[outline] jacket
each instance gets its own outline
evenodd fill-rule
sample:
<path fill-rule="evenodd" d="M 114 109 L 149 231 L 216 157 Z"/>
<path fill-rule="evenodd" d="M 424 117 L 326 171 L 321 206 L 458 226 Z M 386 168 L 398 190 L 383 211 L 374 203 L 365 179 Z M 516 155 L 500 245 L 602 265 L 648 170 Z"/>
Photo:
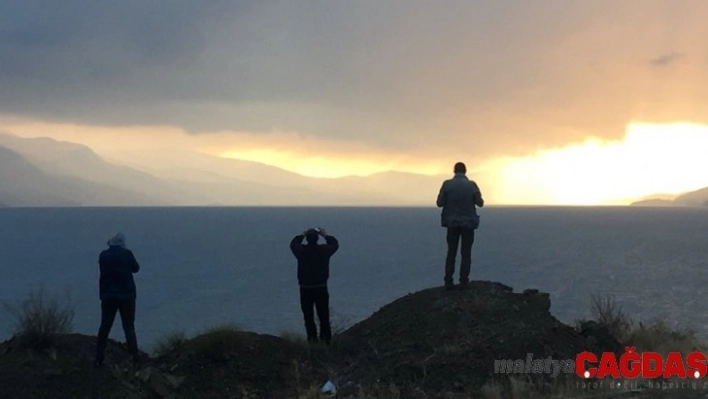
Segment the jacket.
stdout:
<path fill-rule="evenodd" d="M 326 244 L 321 245 L 317 244 L 309 244 L 303 245 L 302 242 L 305 236 L 301 234 L 294 237 L 290 244 L 290 248 L 298 262 L 298 267 L 297 272 L 299 285 L 304 288 L 322 287 L 327 285 L 327 281 L 329 277 L 329 258 L 338 250 L 339 246 L 337 239 L 333 236 L 325 236 Z"/>
<path fill-rule="evenodd" d="M 475 229 L 479 227 L 479 216 L 477 215 L 476 206 L 483 207 L 484 203 L 480 189 L 475 182 L 470 180 L 462 173 L 456 173 L 453 178 L 445 181 L 442 185 L 437 200 L 437 206 L 442 207 L 441 220 L 442 227 L 462 227 Z"/>
<path fill-rule="evenodd" d="M 99 256 L 100 274 L 99 284 L 101 300 L 136 300 L 136 286 L 133 278 L 133 274 L 138 272 L 140 267 L 132 251 L 120 246 L 110 246 L 109 248 L 101 252 Z"/>

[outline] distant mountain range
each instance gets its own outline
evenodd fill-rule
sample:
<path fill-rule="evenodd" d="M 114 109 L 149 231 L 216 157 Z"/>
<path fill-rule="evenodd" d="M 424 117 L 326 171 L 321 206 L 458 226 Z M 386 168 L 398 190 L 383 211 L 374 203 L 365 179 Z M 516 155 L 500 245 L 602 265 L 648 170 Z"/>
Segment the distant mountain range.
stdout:
<path fill-rule="evenodd" d="M 409 173 L 387 172 L 365 177 L 347 177 L 335 179 L 321 179 L 306 177 L 274 167 L 254 162 L 226 159 L 194 152 L 173 153 L 135 152 L 121 154 L 111 159 L 105 159 L 86 146 L 44 138 L 27 139 L 0 133 L 0 206 L 266 206 L 306 206 L 310 205 L 365 206 L 433 206 L 440 185 L 447 176 L 427 176 Z"/>
<path fill-rule="evenodd" d="M 701 189 L 685 193 L 677 196 L 663 195 L 656 195 L 647 197 L 634 202 L 630 205 L 637 206 L 690 206 L 694 207 L 699 206 L 708 206 L 708 187 L 706 187 Z"/>

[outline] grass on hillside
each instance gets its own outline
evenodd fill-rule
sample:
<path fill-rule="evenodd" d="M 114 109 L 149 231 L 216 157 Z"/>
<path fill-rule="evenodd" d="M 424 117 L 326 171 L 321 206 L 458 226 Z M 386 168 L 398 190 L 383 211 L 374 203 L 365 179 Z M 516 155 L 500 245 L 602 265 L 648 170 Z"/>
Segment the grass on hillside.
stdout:
<path fill-rule="evenodd" d="M 3 303 L 3 307 L 15 318 L 14 335 L 19 338 L 23 344 L 32 349 L 44 349 L 54 344 L 54 339 L 57 335 L 70 333 L 72 329 L 72 324 L 75 313 L 75 307 L 68 291 L 63 296 L 47 294 L 43 286 L 30 292 L 27 298 L 15 304 Z"/>

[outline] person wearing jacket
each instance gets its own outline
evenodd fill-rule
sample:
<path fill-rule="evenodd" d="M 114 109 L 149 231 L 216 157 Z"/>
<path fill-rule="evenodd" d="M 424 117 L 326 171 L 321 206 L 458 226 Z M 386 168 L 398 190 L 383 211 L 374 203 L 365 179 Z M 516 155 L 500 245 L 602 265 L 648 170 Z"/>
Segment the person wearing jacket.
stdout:
<path fill-rule="evenodd" d="M 471 265 L 471 251 L 474 240 L 474 234 L 479 225 L 479 217 L 475 207 L 483 207 L 484 203 L 481 192 L 476 183 L 466 177 L 466 167 L 464 163 L 459 162 L 454 165 L 454 177 L 443 183 L 437 198 L 437 206 L 442 207 L 441 220 L 441 225 L 447 228 L 447 234 L 446 238 L 448 247 L 445 265 L 444 283 L 447 290 L 453 289 L 453 279 L 455 268 L 455 260 L 458 247 L 461 241 L 461 260 L 459 281 L 461 288 L 465 288 L 468 284 Z"/>
<path fill-rule="evenodd" d="M 290 248 L 297 260 L 297 272 L 300 291 L 300 303 L 306 329 L 308 342 L 317 342 L 318 338 L 314 317 L 313 307 L 315 307 L 320 324 L 320 332 L 319 339 L 329 345 L 331 338 L 331 330 L 329 316 L 329 295 L 327 285 L 329 274 L 329 265 L 330 257 L 338 250 L 339 246 L 337 239 L 329 234 L 323 229 L 309 229 L 291 239 Z M 324 238 L 325 244 L 318 244 L 319 235 Z M 306 244 L 302 245 L 305 238 Z"/>
<path fill-rule="evenodd" d="M 99 256 L 100 275 L 99 286 L 101 305 L 101 323 L 98 333 L 96 355 L 94 365 L 100 367 L 103 363 L 107 340 L 117 312 L 119 311 L 128 349 L 133 358 L 134 363 L 139 362 L 139 357 L 134 323 L 135 319 L 136 287 L 132 274 L 139 272 L 140 267 L 132 251 L 126 248 L 124 234 L 118 233 L 107 242 L 109 248 L 101 252 Z"/>

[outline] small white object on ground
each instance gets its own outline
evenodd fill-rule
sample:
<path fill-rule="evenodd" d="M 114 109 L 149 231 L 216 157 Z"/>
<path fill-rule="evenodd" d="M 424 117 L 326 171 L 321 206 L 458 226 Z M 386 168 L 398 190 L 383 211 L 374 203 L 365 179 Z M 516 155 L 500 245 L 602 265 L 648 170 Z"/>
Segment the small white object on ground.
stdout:
<path fill-rule="evenodd" d="M 321 390 L 321 393 L 331 394 L 335 394 L 336 392 L 336 388 L 334 384 L 330 381 L 327 381 L 323 386 Z"/>

